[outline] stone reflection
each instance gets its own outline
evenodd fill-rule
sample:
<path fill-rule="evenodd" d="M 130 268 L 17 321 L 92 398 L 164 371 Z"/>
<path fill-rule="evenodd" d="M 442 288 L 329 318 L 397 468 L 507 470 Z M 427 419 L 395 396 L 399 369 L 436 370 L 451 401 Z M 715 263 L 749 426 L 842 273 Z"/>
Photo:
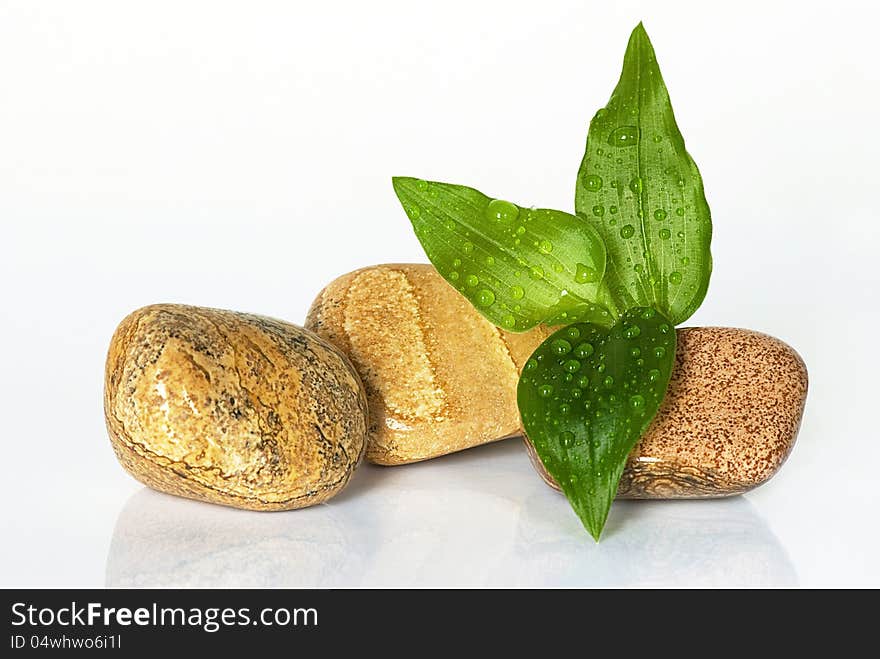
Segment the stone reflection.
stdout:
<path fill-rule="evenodd" d="M 797 585 L 797 576 L 786 551 L 749 501 L 744 496 L 713 500 L 671 501 L 620 501 L 616 503 L 600 544 L 592 543 L 559 495 L 554 497 L 541 492 L 526 501 L 520 518 L 515 545 L 506 560 L 520 570 L 521 585 L 627 587 L 788 587 Z"/>
<path fill-rule="evenodd" d="M 198 503 L 143 489 L 128 500 L 118 518 L 107 563 L 106 577 L 108 586 L 283 586 L 294 587 L 459 586 L 793 586 L 798 580 L 783 547 L 746 497 L 709 501 L 617 502 L 600 545 L 586 533 L 562 496 L 545 485 L 534 472 L 518 439 L 418 464 L 387 468 L 362 465 L 349 488 L 326 504 L 286 513 L 256 513 Z"/>
<path fill-rule="evenodd" d="M 362 527 L 346 518 L 343 508 L 325 504 L 298 511 L 271 513 L 243 511 L 186 500 L 143 489 L 130 498 L 117 520 L 106 566 L 106 585 L 116 587 L 309 587 L 356 586 L 370 552 L 359 532 Z"/>

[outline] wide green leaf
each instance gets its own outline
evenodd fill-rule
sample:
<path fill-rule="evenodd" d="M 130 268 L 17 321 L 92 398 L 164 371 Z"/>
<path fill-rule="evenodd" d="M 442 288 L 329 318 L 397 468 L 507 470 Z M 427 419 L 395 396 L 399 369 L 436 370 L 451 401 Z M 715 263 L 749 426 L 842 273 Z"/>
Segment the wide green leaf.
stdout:
<path fill-rule="evenodd" d="M 711 219 L 699 171 L 687 151 L 674 117 L 668 94 L 652 46 L 643 26 L 639 24 L 630 37 L 619 81 L 606 107 L 597 112 L 590 125 L 585 154 L 578 174 L 575 203 L 577 213 L 597 229 L 605 241 L 608 263 L 605 283 L 616 307 L 621 311 L 632 306 L 650 306 L 663 312 L 675 326 L 690 317 L 704 299 L 711 272 Z"/>
<path fill-rule="evenodd" d="M 393 186 L 429 259 L 441 275 L 470 301 L 491 323 L 510 331 L 525 331 L 541 323 L 564 323 L 582 319 L 608 326 L 614 321 L 608 310 L 598 304 L 599 286 L 605 270 L 605 247 L 597 231 L 572 215 L 554 210 L 523 208 L 507 201 L 492 199 L 472 188 L 411 178 L 393 178 Z"/>
<path fill-rule="evenodd" d="M 526 364 L 518 385 L 518 404 L 524 428 L 544 466 L 559 484 L 574 509 L 591 535 L 598 541 L 614 497 L 628 456 L 655 415 L 664 397 L 674 362 L 677 336 L 671 322 L 654 309 L 637 307 L 627 310 L 610 330 L 591 323 L 576 323 L 554 333 L 536 350 Z"/>

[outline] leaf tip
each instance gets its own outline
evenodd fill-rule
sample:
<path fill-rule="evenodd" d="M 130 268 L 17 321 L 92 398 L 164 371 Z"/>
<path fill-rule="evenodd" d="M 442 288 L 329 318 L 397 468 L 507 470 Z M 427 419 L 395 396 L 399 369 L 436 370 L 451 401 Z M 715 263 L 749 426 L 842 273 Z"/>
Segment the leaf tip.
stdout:
<path fill-rule="evenodd" d="M 605 522 L 605 518 L 600 520 L 591 518 L 584 520 L 584 526 L 597 544 L 600 542 L 600 537 L 604 528 Z"/>
<path fill-rule="evenodd" d="M 630 41 L 634 42 L 645 43 L 650 44 L 650 40 L 648 36 L 647 32 L 642 21 L 641 20 L 633 30 L 630 37 Z"/>
<path fill-rule="evenodd" d="M 403 186 L 404 187 L 407 182 L 412 180 L 410 177 L 392 176 L 391 180 L 393 188 L 399 192 Z"/>

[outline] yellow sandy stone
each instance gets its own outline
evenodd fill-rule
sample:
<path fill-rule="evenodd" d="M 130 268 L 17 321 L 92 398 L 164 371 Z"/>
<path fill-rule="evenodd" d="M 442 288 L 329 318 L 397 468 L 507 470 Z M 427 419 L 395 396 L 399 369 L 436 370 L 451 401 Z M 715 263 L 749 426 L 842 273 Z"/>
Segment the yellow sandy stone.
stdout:
<path fill-rule="evenodd" d="M 379 265 L 342 276 L 323 289 L 313 304 L 304 326 L 340 348 L 353 362 L 364 382 L 370 407 L 370 422 L 366 459 L 378 464 L 395 465 L 429 459 L 520 433 L 520 422 L 515 398 L 519 370 L 531 353 L 551 332 L 542 327 L 520 335 L 499 330 L 476 311 L 473 306 L 427 264 Z"/>

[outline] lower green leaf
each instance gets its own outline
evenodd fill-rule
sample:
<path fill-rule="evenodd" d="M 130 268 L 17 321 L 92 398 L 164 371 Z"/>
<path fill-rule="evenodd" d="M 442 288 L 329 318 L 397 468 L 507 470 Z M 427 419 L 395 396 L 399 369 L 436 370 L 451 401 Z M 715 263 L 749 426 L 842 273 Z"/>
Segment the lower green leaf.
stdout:
<path fill-rule="evenodd" d="M 557 331 L 539 346 L 525 365 L 518 387 L 518 404 L 524 428 L 544 466 L 559 484 L 586 528 L 598 542 L 628 456 L 656 414 L 666 392 L 675 358 L 676 330 L 663 315 L 651 308 L 637 307 L 625 311 L 610 330 L 592 323 L 575 323 Z"/>

